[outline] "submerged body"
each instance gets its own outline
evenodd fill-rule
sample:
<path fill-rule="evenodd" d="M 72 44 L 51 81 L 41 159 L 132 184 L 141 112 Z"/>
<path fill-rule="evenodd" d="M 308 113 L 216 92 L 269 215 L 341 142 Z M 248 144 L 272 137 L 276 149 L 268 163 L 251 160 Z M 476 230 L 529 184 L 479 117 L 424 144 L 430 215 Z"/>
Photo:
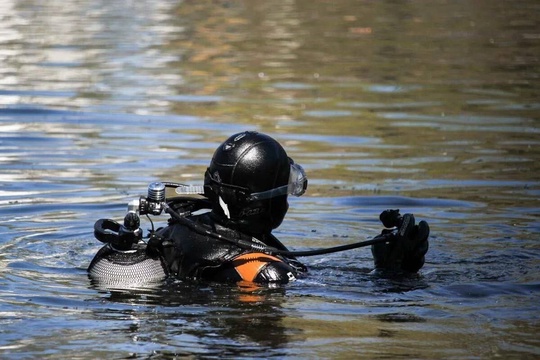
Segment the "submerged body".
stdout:
<path fill-rule="evenodd" d="M 107 243 L 95 256 L 88 269 L 89 274 L 96 285 L 111 288 L 146 287 L 150 285 L 160 283 L 167 278 L 190 280 L 235 283 L 285 284 L 295 280 L 307 273 L 307 268 L 294 257 L 267 253 L 269 249 L 289 251 L 272 233 L 258 239 L 222 225 L 212 212 L 207 212 L 201 215 L 187 216 L 183 222 L 178 222 L 171 218 L 168 226 L 158 229 L 150 234 L 147 242 L 138 239 L 127 248 L 122 236 L 104 236 L 103 224 L 111 224 L 111 220 L 96 222 L 96 237 Z M 423 220 L 416 226 L 413 214 L 405 214 L 399 226 L 392 230 L 386 229 L 372 241 L 378 240 L 371 247 L 376 269 L 398 273 L 414 273 L 422 267 L 428 247 L 429 226 Z M 380 217 L 385 224 L 384 217 L 391 213 L 393 217 L 401 217 L 396 210 L 385 210 Z M 132 229 L 133 239 L 136 240 L 140 229 Z M 252 244 L 254 248 L 246 248 L 245 244 Z M 362 242 L 349 245 L 361 245 L 367 242 Z M 119 230 L 122 226 L 116 223 Z M 243 242 L 241 247 L 237 242 Z M 193 231 L 196 224 L 197 231 Z"/>
<path fill-rule="evenodd" d="M 156 230 L 148 244 L 140 241 L 127 250 L 120 250 L 110 243 L 106 245 L 97 253 L 88 270 L 91 277 L 97 282 L 104 284 L 121 284 L 123 278 L 127 283 L 132 282 L 142 284 L 160 281 L 169 276 L 180 279 L 198 280 L 237 283 L 235 282 L 275 283 L 284 284 L 294 280 L 306 272 L 307 268 L 295 259 L 277 255 L 272 255 L 254 251 L 248 251 L 232 244 L 193 231 L 184 225 L 172 222 L 169 226 Z M 211 231 L 226 237 L 258 243 L 280 249 L 287 250 L 281 242 L 271 235 L 257 239 L 223 226 L 216 222 L 211 213 L 190 216 L 189 220 L 195 222 Z"/>

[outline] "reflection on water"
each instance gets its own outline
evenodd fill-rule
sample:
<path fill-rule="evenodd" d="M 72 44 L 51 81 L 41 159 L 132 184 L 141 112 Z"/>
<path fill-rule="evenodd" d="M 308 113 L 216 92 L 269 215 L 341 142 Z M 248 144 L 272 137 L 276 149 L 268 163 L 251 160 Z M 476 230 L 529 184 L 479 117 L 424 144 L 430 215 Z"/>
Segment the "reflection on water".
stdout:
<path fill-rule="evenodd" d="M 539 4 L 528 0 L 512 2 L 474 1 L 277 1 L 255 2 L 200 1 L 0 1 L 0 358 L 33 358 L 171 357 L 175 354 L 208 357 L 278 357 L 319 358 L 386 357 L 441 358 L 537 357 L 540 353 L 538 340 L 539 260 L 537 239 L 540 227 L 539 131 Z M 93 222 L 101 217 L 123 218 L 127 201 L 145 192 L 147 183 L 159 179 L 198 184 L 216 145 L 232 133 L 247 129 L 265 131 L 276 137 L 307 171 L 311 185 L 305 197 L 291 200 L 290 214 L 276 233 L 290 248 L 301 249 L 339 245 L 373 236 L 379 232 L 378 213 L 387 208 L 399 208 L 429 221 L 433 234 L 427 265 L 418 276 L 390 279 L 371 274 L 372 258 L 367 249 L 305 259 L 311 274 L 286 288 L 270 289 L 170 282 L 153 289 L 115 291 L 93 288 L 84 271 L 100 244 L 92 237 Z"/>

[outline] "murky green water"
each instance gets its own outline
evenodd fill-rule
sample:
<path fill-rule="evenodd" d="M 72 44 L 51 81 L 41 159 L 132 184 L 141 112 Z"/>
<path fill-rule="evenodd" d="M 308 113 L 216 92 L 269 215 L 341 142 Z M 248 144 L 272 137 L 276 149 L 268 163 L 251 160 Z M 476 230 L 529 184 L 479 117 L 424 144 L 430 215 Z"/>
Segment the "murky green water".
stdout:
<path fill-rule="evenodd" d="M 540 355 L 539 324 L 540 276 L 540 164 L 540 4 L 536 1 L 238 1 L 3 1 L 0 5 L 0 358 L 170 358 L 178 356 L 233 358 L 268 357 L 287 358 L 536 358 Z M 158 179 L 198 184 L 216 146 L 229 135 L 247 128 L 267 132 L 283 143 L 290 155 L 307 169 L 311 184 L 305 197 L 291 200 L 290 214 L 275 234 L 296 250 L 343 244 L 375 236 L 381 228 L 376 217 L 385 208 L 397 208 L 428 220 L 433 231 L 428 261 L 418 277 L 390 280 L 371 275 L 372 259 L 368 249 L 303 259 L 311 269 L 308 277 L 284 288 L 253 290 L 220 285 L 165 284 L 161 288 L 114 292 L 92 288 L 84 270 L 101 244 L 93 238 L 93 221 L 103 217 L 122 218 L 128 201 L 146 192 L 147 183 Z"/>

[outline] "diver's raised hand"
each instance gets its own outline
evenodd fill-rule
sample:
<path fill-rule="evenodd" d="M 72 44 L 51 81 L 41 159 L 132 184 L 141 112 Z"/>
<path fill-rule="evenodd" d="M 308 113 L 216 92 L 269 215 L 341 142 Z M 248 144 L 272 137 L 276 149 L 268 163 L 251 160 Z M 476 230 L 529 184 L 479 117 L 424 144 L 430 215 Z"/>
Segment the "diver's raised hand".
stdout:
<path fill-rule="evenodd" d="M 371 248 L 376 268 L 396 271 L 417 272 L 424 265 L 425 257 L 429 247 L 428 239 L 430 230 L 426 221 L 421 221 L 415 225 L 415 219 L 413 214 L 400 215 L 398 210 L 386 210 L 381 213 L 380 218 L 385 227 L 394 229 L 387 229 L 383 230 L 382 235 L 388 236 L 389 242 L 373 244 Z"/>

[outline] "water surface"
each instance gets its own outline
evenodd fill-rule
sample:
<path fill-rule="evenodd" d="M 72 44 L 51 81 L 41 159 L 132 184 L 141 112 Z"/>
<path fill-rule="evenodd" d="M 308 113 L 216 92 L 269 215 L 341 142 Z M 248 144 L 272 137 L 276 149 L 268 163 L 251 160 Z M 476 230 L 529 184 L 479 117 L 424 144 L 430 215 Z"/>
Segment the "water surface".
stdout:
<path fill-rule="evenodd" d="M 540 228 L 539 100 L 540 6 L 536 1 L 288 1 L 158 1 L 117 2 L 115 1 L 2 1 L 0 9 L 0 358 L 171 358 L 176 355 L 215 358 L 355 358 L 361 355 L 370 358 L 538 358 L 540 263 L 538 236 Z M 291 199 L 289 215 L 275 234 L 293 250 L 339 245 L 372 237 L 382 229 L 377 215 L 386 208 L 398 208 L 430 223 L 432 234 L 427 263 L 416 277 L 386 278 L 373 274 L 369 248 L 305 259 L 310 276 L 278 289 L 170 282 L 154 288 L 115 291 L 93 287 L 86 275 L 86 267 L 101 244 L 93 238 L 93 223 L 100 218 L 122 219 L 128 201 L 145 193 L 148 182 L 163 180 L 199 184 L 215 147 L 229 135 L 244 130 L 258 130 L 274 136 L 307 171 L 311 184 L 305 197 Z"/>

